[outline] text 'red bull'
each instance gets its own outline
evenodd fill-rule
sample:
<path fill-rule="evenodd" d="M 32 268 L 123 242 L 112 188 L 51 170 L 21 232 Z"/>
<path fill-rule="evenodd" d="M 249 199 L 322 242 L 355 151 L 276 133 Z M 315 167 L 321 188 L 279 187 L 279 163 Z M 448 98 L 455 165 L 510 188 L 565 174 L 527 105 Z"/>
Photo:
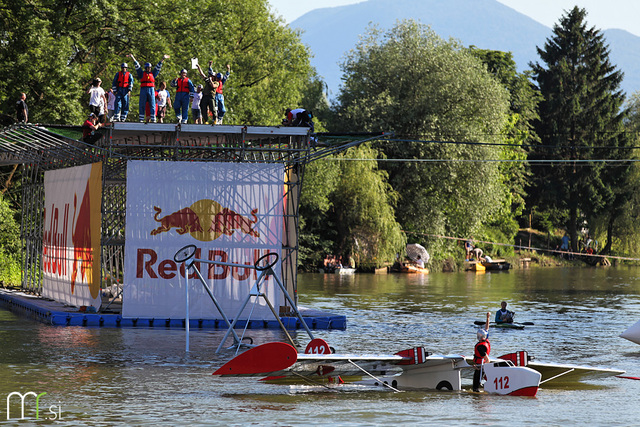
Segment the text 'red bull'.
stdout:
<path fill-rule="evenodd" d="M 156 251 L 152 249 L 142 248 L 138 248 L 136 258 L 136 278 L 141 279 L 145 278 L 156 279 L 174 279 L 179 272 L 181 277 L 185 278 L 185 268 L 183 263 L 178 264 L 172 259 L 159 260 Z M 248 279 L 253 274 L 253 280 L 257 279 L 257 270 L 252 268 L 234 267 L 211 264 L 207 264 L 207 270 L 206 274 L 202 271 L 200 262 L 195 262 L 194 264 L 204 277 L 211 280 L 223 280 L 229 277 L 229 273 L 235 280 L 242 281 Z M 208 251 L 208 261 L 229 262 L 229 254 L 223 250 L 216 249 Z M 253 266 L 256 260 L 270 252 L 267 250 L 253 250 L 253 263 L 244 265 Z M 195 254 L 195 259 L 201 259 L 201 249 L 197 248 Z M 196 272 L 189 274 L 189 278 L 193 279 L 197 277 Z M 267 280 L 271 276 L 267 276 Z"/>

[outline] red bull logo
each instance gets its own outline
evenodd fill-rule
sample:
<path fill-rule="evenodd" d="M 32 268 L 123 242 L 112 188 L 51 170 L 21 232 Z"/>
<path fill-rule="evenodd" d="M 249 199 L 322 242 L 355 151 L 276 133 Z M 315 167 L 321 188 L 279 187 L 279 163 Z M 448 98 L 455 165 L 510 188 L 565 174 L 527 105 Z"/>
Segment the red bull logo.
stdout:
<path fill-rule="evenodd" d="M 237 213 L 229 208 L 223 207 L 216 201 L 208 199 L 202 199 L 185 208 L 161 217 L 162 209 L 154 205 L 154 219 L 161 224 L 149 234 L 153 236 L 169 231 L 174 228 L 179 235 L 188 234 L 200 241 L 212 241 L 223 235 L 231 236 L 237 231 L 256 238 L 260 237 L 260 233 L 253 228 L 258 220 L 257 215 L 258 209 L 252 209 L 250 218 Z"/>

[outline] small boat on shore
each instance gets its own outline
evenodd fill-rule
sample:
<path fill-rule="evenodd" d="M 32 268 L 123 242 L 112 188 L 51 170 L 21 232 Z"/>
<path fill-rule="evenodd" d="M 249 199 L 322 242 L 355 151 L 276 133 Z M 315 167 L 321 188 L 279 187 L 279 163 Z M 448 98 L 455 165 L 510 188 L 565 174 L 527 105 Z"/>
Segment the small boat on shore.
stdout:
<path fill-rule="evenodd" d="M 402 262 L 398 258 L 392 267 L 390 267 L 389 272 L 399 273 L 420 274 L 429 274 L 429 269 L 423 266 L 430 260 L 430 256 L 424 247 L 418 244 L 407 244 L 406 249 L 408 258 L 410 261 L 406 262 Z"/>
<path fill-rule="evenodd" d="M 423 268 L 412 265 L 404 264 L 402 265 L 395 265 L 390 268 L 390 272 L 398 273 L 421 274 L 429 274 L 429 268 Z"/>
<path fill-rule="evenodd" d="M 483 261 L 482 264 L 486 270 L 487 271 L 506 271 L 510 269 L 511 265 L 506 260 L 500 259 L 496 259 L 498 260 L 487 261 Z"/>
<path fill-rule="evenodd" d="M 465 261 L 464 266 L 465 271 L 485 272 L 486 271 L 486 267 L 480 262 L 473 260 L 475 261 L 467 261 L 469 260 Z"/>
<path fill-rule="evenodd" d="M 356 270 L 356 268 L 348 267 L 338 267 L 332 268 L 327 267 L 323 268 L 319 268 L 319 273 L 324 274 L 331 274 L 348 275 L 355 274 Z"/>

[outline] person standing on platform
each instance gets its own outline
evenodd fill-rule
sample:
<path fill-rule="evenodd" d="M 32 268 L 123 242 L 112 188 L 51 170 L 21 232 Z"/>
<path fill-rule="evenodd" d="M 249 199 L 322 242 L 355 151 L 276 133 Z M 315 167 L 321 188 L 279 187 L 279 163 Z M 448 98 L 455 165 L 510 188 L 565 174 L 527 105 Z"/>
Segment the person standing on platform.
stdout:
<path fill-rule="evenodd" d="M 126 70 L 129 68 L 127 63 L 121 63 L 121 70 L 115 74 L 112 84 L 112 88 L 116 96 L 115 106 L 113 120 L 125 122 L 129 111 L 129 104 L 130 94 L 132 90 L 134 80 L 132 74 Z"/>
<path fill-rule="evenodd" d="M 176 92 L 174 104 L 174 109 L 178 123 L 186 124 L 188 120 L 190 93 L 195 92 L 195 88 L 191 80 L 187 76 L 187 69 L 182 69 L 179 77 L 175 79 L 171 82 L 171 86 L 176 88 Z"/>
<path fill-rule="evenodd" d="M 115 104 L 115 100 L 116 98 L 112 88 L 109 88 L 107 92 L 106 91 L 107 103 L 107 121 L 111 121 L 114 115 Z"/>
<path fill-rule="evenodd" d="M 171 108 L 172 107 L 170 94 L 166 88 L 167 84 L 164 81 L 160 83 L 159 89 L 156 95 L 157 101 L 157 118 L 159 123 L 164 123 L 164 118 L 166 115 L 167 107 Z"/>
<path fill-rule="evenodd" d="M 165 55 L 152 70 L 152 64 L 148 62 L 144 64 L 144 71 L 140 66 L 139 62 L 135 58 L 133 54 L 129 55 L 133 59 L 136 72 L 140 82 L 139 111 L 139 122 L 145 122 L 145 115 L 148 121 L 156 123 L 156 111 L 155 88 L 155 80 L 161 70 L 164 60 L 169 58 L 169 55 Z M 146 106 L 149 102 L 149 115 L 146 116 Z"/>
<path fill-rule="evenodd" d="M 482 371 L 482 365 L 490 362 L 489 356 L 490 352 L 490 343 L 488 339 L 491 313 L 487 311 L 485 329 L 477 329 L 477 337 L 478 341 L 474 349 L 474 355 L 473 360 L 475 368 L 473 379 L 473 392 L 479 392 L 479 387 L 480 387 Z"/>
<path fill-rule="evenodd" d="M 90 95 L 89 106 L 89 110 L 97 116 L 100 123 L 104 122 L 105 113 L 107 104 L 107 101 L 104 90 L 101 86 L 102 81 L 99 77 L 93 80 L 92 87 L 86 92 Z"/>
<path fill-rule="evenodd" d="M 196 89 L 196 92 L 192 94 L 192 99 L 191 106 L 195 124 L 202 124 L 203 122 L 200 108 L 200 104 L 202 99 L 202 92 L 203 86 L 199 84 Z"/>
<path fill-rule="evenodd" d="M 28 107 L 26 103 L 26 94 L 22 92 L 19 99 L 16 103 L 16 118 L 19 123 L 28 123 Z"/>
<path fill-rule="evenodd" d="M 214 79 L 218 82 L 218 86 L 216 89 L 215 101 L 217 108 L 217 117 L 216 124 L 222 124 L 224 116 L 227 110 L 224 103 L 223 87 L 227 80 L 230 75 L 230 64 L 226 64 L 227 72 L 223 77 L 222 73 L 217 73 Z"/>
<path fill-rule="evenodd" d="M 200 106 L 202 117 L 202 122 L 205 123 L 209 121 L 209 113 L 211 113 L 213 124 L 216 124 L 217 120 L 217 107 L 215 104 L 215 100 L 216 90 L 220 84 L 215 78 L 215 74 L 211 66 L 213 61 L 209 61 L 209 68 L 206 76 L 198 63 L 197 68 L 200 74 L 200 76 L 204 79 L 203 90 L 203 94 Z"/>

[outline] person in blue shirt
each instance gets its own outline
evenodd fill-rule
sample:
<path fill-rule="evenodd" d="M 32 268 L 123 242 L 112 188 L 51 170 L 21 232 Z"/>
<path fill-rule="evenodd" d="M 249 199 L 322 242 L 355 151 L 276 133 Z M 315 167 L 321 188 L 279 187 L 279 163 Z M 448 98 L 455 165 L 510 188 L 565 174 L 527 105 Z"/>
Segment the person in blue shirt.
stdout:
<path fill-rule="evenodd" d="M 507 305 L 507 301 L 502 301 L 501 304 L 501 309 L 496 312 L 495 319 L 495 323 L 513 323 L 514 319 L 515 313 L 506 309 Z"/>

